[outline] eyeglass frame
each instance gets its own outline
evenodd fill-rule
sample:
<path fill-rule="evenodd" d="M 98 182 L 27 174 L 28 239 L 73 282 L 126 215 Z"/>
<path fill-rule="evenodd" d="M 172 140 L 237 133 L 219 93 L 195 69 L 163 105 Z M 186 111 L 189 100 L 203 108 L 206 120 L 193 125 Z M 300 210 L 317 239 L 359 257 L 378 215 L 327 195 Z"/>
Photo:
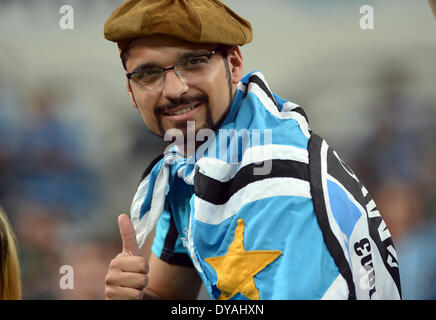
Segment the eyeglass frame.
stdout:
<path fill-rule="evenodd" d="M 209 52 L 210 53 L 201 54 L 197 56 L 187 59 L 172 66 L 167 68 L 153 68 L 154 70 L 161 70 L 164 83 L 165 83 L 166 77 L 166 72 L 172 70 L 174 70 L 175 74 L 182 80 L 184 80 L 180 72 L 176 69 L 178 66 L 188 62 L 192 60 L 197 59 L 201 57 L 207 57 L 208 61 L 217 53 L 221 53 L 225 59 L 227 56 L 227 51 L 224 47 L 220 45 L 215 49 Z M 131 76 L 137 73 L 145 71 L 147 69 L 141 69 L 128 73 L 126 73 L 126 76 L 129 81 L 131 80 Z"/>

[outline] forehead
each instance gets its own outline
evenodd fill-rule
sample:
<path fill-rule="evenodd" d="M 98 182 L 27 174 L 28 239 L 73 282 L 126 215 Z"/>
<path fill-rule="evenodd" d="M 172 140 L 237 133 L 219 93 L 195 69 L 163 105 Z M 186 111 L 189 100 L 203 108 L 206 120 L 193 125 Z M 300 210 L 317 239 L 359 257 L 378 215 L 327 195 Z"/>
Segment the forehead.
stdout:
<path fill-rule="evenodd" d="M 205 44 L 193 43 L 172 37 L 160 35 L 154 35 L 148 37 L 140 38 L 132 41 L 126 50 L 128 50 L 127 68 L 130 69 L 141 63 L 148 62 L 155 62 L 161 64 L 170 63 L 174 63 L 174 60 L 180 55 L 187 52 L 205 50 L 209 51 L 215 49 L 217 45 L 215 44 Z"/>

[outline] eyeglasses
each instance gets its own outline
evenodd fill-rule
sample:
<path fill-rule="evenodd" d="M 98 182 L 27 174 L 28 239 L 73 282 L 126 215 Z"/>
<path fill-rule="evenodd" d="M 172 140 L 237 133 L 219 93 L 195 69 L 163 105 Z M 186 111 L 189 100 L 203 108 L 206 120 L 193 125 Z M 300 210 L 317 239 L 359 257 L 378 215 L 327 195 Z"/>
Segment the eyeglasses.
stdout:
<path fill-rule="evenodd" d="M 140 88 L 149 91 L 158 91 L 162 90 L 166 77 L 167 71 L 173 70 L 180 80 L 193 84 L 200 82 L 207 74 L 210 65 L 209 62 L 213 55 L 219 52 L 217 49 L 206 54 L 202 54 L 167 68 L 148 68 L 139 70 L 126 74 L 127 78 L 136 84 Z"/>

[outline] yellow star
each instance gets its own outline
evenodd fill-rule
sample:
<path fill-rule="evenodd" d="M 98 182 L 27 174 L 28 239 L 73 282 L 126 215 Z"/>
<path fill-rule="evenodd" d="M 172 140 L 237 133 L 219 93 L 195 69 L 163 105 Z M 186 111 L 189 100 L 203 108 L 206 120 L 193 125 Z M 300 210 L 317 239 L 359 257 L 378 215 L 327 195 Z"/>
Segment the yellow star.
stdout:
<path fill-rule="evenodd" d="M 279 250 L 264 250 L 246 251 L 243 244 L 244 230 L 244 221 L 239 218 L 235 231 L 234 240 L 230 245 L 226 255 L 218 257 L 210 257 L 205 259 L 215 270 L 218 277 L 217 286 L 221 293 L 217 300 L 228 300 L 238 293 L 241 293 L 248 298 L 252 300 L 259 300 L 259 292 L 255 285 L 254 276 L 279 257 L 283 253 Z"/>

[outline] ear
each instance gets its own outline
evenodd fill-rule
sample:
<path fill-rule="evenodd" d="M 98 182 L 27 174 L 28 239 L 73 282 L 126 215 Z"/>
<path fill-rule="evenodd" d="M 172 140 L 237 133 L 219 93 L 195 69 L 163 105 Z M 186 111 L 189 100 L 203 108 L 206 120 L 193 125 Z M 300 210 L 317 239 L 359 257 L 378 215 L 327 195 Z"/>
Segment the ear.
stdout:
<path fill-rule="evenodd" d="M 243 75 L 243 58 L 240 50 L 238 46 L 234 46 L 229 49 L 228 56 L 229 66 L 233 85 L 237 85 L 241 80 Z"/>
<path fill-rule="evenodd" d="M 126 76 L 126 86 L 127 92 L 129 96 L 130 99 L 130 103 L 134 106 L 132 107 L 138 108 L 133 95 L 130 84 L 129 80 Z M 127 74 L 127 71 L 124 72 Z"/>

